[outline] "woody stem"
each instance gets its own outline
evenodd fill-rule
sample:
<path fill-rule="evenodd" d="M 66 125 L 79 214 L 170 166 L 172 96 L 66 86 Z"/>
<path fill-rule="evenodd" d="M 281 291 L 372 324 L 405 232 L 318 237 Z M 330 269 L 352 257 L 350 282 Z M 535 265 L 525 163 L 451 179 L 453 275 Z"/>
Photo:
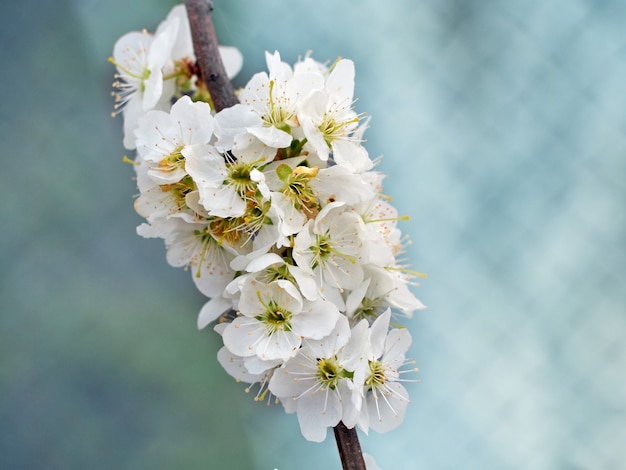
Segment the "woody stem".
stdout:
<path fill-rule="evenodd" d="M 213 5 L 210 0 L 184 0 L 188 14 L 194 49 L 201 76 L 209 92 L 214 105 L 217 112 L 234 105 L 239 102 L 234 92 L 234 88 L 227 75 L 219 51 L 216 36 L 211 16 Z M 349 429 L 341 422 L 334 429 L 335 438 L 344 470 L 362 470 L 366 469 L 357 433 L 355 428 Z"/>
<path fill-rule="evenodd" d="M 345 426 L 342 421 L 336 426 L 334 428 L 334 433 L 340 456 L 343 470 L 366 470 L 365 464 L 360 445 L 355 427 L 350 429 Z"/>
<path fill-rule="evenodd" d="M 188 14 L 194 50 L 202 79 L 208 90 L 217 112 L 234 105 L 238 103 L 234 88 L 227 75 L 220 54 L 211 15 L 213 4 L 210 0 L 185 0 L 185 4 Z"/>

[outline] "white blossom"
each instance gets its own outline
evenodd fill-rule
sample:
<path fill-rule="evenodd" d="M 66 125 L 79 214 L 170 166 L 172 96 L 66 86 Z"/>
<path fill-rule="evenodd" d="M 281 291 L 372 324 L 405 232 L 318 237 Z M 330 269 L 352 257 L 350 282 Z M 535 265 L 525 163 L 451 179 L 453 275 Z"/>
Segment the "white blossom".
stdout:
<path fill-rule="evenodd" d="M 115 86 L 118 90 L 115 94 L 116 98 L 115 109 L 121 111 L 124 117 L 124 146 L 129 149 L 135 148 L 133 132 L 137 125 L 138 119 L 147 111 L 157 107 L 166 108 L 169 93 L 164 93 L 164 82 L 163 78 L 164 70 L 170 71 L 173 66 L 169 55 L 174 43 L 178 27 L 178 21 L 173 21 L 163 28 L 156 37 L 146 32 L 130 32 L 123 36 L 116 42 L 111 60 L 116 65 L 117 71 Z"/>
<path fill-rule="evenodd" d="M 265 54 L 267 71 L 257 72 L 237 94 L 239 103 L 216 113 L 197 71 L 186 8 L 177 4 L 154 32 L 130 32 L 116 42 L 111 61 L 117 68 L 116 110 L 124 117 L 124 146 L 133 151 L 138 192 L 134 208 L 145 221 L 136 229 L 139 236 L 163 239 L 168 264 L 188 270 L 197 289 L 207 298 L 197 317 L 200 330 L 215 322 L 214 331 L 221 335 L 224 346 L 218 351 L 218 361 L 233 378 L 246 384 L 256 400 L 271 403 L 277 397 L 287 413 L 296 413 L 303 437 L 316 443 L 325 439 L 328 428 L 343 422 L 347 427 L 386 432 L 401 424 L 409 399 L 402 368 L 413 363 L 405 356 L 412 340 L 406 328 L 390 328 L 390 318 L 399 323 L 424 306 L 409 289 L 420 274 L 408 268 L 405 258 L 407 241 L 397 224 L 403 219 L 382 192 L 384 175 L 376 170 L 363 144 L 363 133 L 370 119 L 354 110 L 354 63 L 344 58 L 329 66 L 306 55 L 291 67 L 277 52 Z M 219 47 L 229 77 L 240 71 L 242 59 L 236 48 Z"/>
<path fill-rule="evenodd" d="M 113 55 L 109 60 L 115 65 L 117 70 L 114 95 L 116 99 L 115 110 L 122 113 L 124 118 L 124 146 L 128 149 L 135 149 L 135 137 L 133 133 L 137 127 L 139 118 L 146 112 L 152 109 L 167 110 L 177 91 L 184 91 L 186 86 L 191 90 L 195 89 L 195 76 L 185 76 L 187 85 L 179 85 L 177 81 L 185 75 L 182 64 L 193 64 L 195 60 L 189 23 L 186 8 L 182 5 L 176 5 L 169 13 L 166 18 L 157 28 L 154 34 L 134 31 L 121 36 L 114 46 Z M 242 67 L 242 55 L 237 48 L 226 46 L 219 46 L 219 51 L 229 78 L 235 77 Z"/>
<path fill-rule="evenodd" d="M 159 184 L 169 185 L 177 183 L 188 174 L 189 159 L 193 161 L 196 156 L 195 147 L 202 147 L 210 141 L 213 133 L 213 119 L 209 105 L 202 102 L 193 103 L 188 96 L 184 96 L 171 106 L 170 112 L 151 110 L 139 119 L 139 126 L 135 132 L 137 151 L 142 160 L 148 164 L 148 176 Z"/>
<path fill-rule="evenodd" d="M 242 288 L 239 304 L 239 316 L 225 328 L 223 334 L 224 344 L 232 352 L 243 357 L 255 355 L 264 360 L 280 359 L 284 361 L 294 356 L 305 338 L 320 339 L 325 336 L 333 329 L 340 315 L 336 306 L 322 300 L 311 302 L 304 300 L 294 285 L 286 280 L 278 280 L 265 284 L 249 278 Z"/>
<path fill-rule="evenodd" d="M 326 80 L 322 89 L 311 91 L 306 98 L 299 103 L 298 114 L 305 135 L 314 147 L 322 160 L 327 160 L 331 151 L 336 163 L 356 172 L 361 172 L 371 169 L 373 165 L 364 147 L 361 146 L 358 130 L 360 117 L 353 111 L 354 71 L 354 65 L 352 61 L 344 59 L 339 61 L 333 68 Z"/>
<path fill-rule="evenodd" d="M 403 420 L 409 400 L 408 394 L 402 383 L 401 373 L 415 371 L 415 369 L 403 371 L 399 368 L 412 361 L 407 361 L 405 354 L 411 343 L 411 336 L 406 329 L 393 329 L 389 331 L 390 310 L 388 310 L 375 321 L 369 330 L 368 361 L 368 367 L 364 376 L 365 402 L 358 420 L 359 427 L 366 433 L 369 427 L 378 432 L 386 432 L 399 426 Z M 362 373 L 364 369 L 360 369 L 358 373 Z"/>
<path fill-rule="evenodd" d="M 325 439 L 328 427 L 336 426 L 341 420 L 348 421 L 347 426 L 353 428 L 361 405 L 361 390 L 362 384 L 353 382 L 354 371 L 365 364 L 363 357 L 364 347 L 367 336 L 366 324 L 363 323 L 351 333 L 347 318 L 341 315 L 334 330 L 326 337 L 318 341 L 306 341 L 295 357 L 286 362 L 283 367 L 275 371 L 269 384 L 269 390 L 283 402 L 287 412 L 296 412 L 303 436 L 310 441 L 320 442 Z"/>
<path fill-rule="evenodd" d="M 298 266 L 315 277 L 320 292 L 323 297 L 327 298 L 336 292 L 357 287 L 363 281 L 363 266 L 367 256 L 365 233 L 362 221 L 358 215 L 346 208 L 343 202 L 338 201 L 329 204 L 322 210 L 314 220 L 310 220 L 296 236 L 294 242 L 293 257 Z"/>

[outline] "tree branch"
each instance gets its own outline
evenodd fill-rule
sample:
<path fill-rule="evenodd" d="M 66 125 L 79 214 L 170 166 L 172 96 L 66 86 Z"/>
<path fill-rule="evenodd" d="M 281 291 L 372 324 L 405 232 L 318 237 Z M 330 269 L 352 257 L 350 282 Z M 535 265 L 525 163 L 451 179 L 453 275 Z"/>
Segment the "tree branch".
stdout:
<path fill-rule="evenodd" d="M 185 4 L 188 14 L 194 50 L 202 79 L 208 90 L 217 112 L 239 103 L 234 91 L 234 88 L 227 75 L 219 51 L 216 36 L 211 16 L 213 5 L 210 0 L 185 0 Z"/>
<path fill-rule="evenodd" d="M 365 464 L 357 434 L 356 427 L 349 429 L 341 422 L 333 428 L 342 464 L 343 470 L 366 470 Z"/>
<path fill-rule="evenodd" d="M 211 0 L 185 0 L 185 4 L 188 14 L 194 50 L 201 77 L 209 92 L 215 108 L 217 112 L 239 103 L 231 83 L 224 68 L 219 51 L 216 36 L 211 17 L 213 6 Z M 356 428 L 349 429 L 341 422 L 333 428 L 342 464 L 344 470 L 366 470 L 365 464 L 357 434 Z"/>

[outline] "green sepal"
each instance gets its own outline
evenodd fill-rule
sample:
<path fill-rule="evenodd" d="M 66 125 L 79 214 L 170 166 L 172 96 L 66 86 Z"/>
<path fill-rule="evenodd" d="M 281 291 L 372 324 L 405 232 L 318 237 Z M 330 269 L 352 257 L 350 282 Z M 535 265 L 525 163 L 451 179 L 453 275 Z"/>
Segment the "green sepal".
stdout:
<path fill-rule="evenodd" d="M 292 169 L 289 165 L 285 164 L 281 164 L 276 168 L 276 172 L 279 178 L 283 183 L 287 183 L 291 175 L 293 170 Z"/>

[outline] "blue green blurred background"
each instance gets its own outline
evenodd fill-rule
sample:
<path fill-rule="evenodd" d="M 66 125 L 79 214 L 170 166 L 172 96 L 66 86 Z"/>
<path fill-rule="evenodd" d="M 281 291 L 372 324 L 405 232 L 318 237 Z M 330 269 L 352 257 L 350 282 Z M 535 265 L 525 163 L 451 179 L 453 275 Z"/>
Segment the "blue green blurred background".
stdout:
<path fill-rule="evenodd" d="M 241 48 L 246 62 L 235 84 L 240 86 L 264 66 L 264 51 L 278 50 L 289 63 L 310 49 L 321 62 L 342 56 L 356 61 L 358 110 L 372 116 L 367 145 L 372 156 L 383 154 L 386 188 L 400 212 L 412 218 L 401 227 L 414 240 L 409 252 L 414 268 L 430 275 L 414 292 L 430 308 L 417 313 L 409 325 L 421 383 L 408 386 L 413 400 L 402 427 L 389 434 L 361 436 L 363 448 L 385 469 L 626 469 L 626 255 L 626 5 L 623 1 L 567 0 L 463 1 L 459 0 L 321 1 L 316 2 L 216 0 L 214 18 L 220 42 Z M 134 232 L 141 219 L 133 212 L 133 169 L 122 162 L 121 119 L 111 119 L 113 68 L 106 60 L 116 39 L 129 30 L 154 29 L 176 2 L 109 0 L 4 0 L 0 7 L 0 140 L 2 144 L 0 235 L 0 469 L 326 469 L 340 466 L 332 435 L 322 444 L 307 443 L 299 434 L 296 417 L 257 403 L 216 364 L 220 338 L 210 330 L 197 332 L 194 321 L 203 301 L 185 272 L 167 266 L 161 241 L 140 239 Z"/>

